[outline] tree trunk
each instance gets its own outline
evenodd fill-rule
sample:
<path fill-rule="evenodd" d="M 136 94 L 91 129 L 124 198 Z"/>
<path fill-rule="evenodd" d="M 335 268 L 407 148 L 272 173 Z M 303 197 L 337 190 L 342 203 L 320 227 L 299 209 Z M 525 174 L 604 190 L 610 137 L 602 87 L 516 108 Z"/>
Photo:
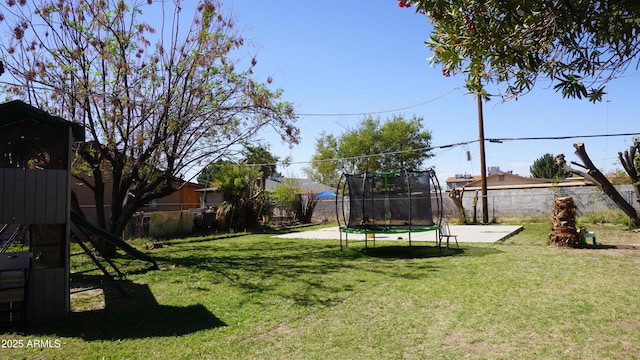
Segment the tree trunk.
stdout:
<path fill-rule="evenodd" d="M 101 228 L 107 230 L 106 221 L 105 200 L 104 202 L 105 190 L 105 185 L 103 179 L 103 172 L 98 168 L 93 170 L 94 180 L 94 198 L 96 206 L 96 213 L 97 225 Z M 114 244 L 107 240 L 100 237 L 96 237 L 96 251 L 102 256 L 106 258 L 113 258 L 116 254 L 116 248 Z"/>
<path fill-rule="evenodd" d="M 563 197 L 555 199 L 553 208 L 552 231 L 549 237 L 551 245 L 576 247 L 579 246 L 579 238 L 575 221 L 575 217 L 576 209 L 572 197 Z"/>
<path fill-rule="evenodd" d="M 640 140 L 635 138 L 634 144 L 630 146 L 629 150 L 622 152 L 618 152 L 618 157 L 622 166 L 630 177 L 636 194 L 636 201 L 640 203 L 640 154 L 637 153 L 640 152 Z"/>
<path fill-rule="evenodd" d="M 317 204 L 318 200 L 317 196 L 314 194 L 308 194 L 304 195 L 298 195 L 295 206 L 296 218 L 301 222 L 306 224 L 311 222 L 313 212 Z"/>
<path fill-rule="evenodd" d="M 465 212 L 463 207 L 462 200 L 464 192 L 462 189 L 453 189 L 449 191 L 449 196 L 454 202 L 459 212 L 459 218 L 462 224 L 467 224 L 467 220 Z"/>
<path fill-rule="evenodd" d="M 631 204 L 624 199 L 611 183 L 595 166 L 589 157 L 582 142 L 574 143 L 576 150 L 576 155 L 583 161 L 584 165 L 573 163 L 587 170 L 585 172 L 575 169 L 568 165 L 567 165 L 563 154 L 556 155 L 556 162 L 560 165 L 567 171 L 583 177 L 588 180 L 600 185 L 604 193 L 611 198 L 614 203 L 630 218 L 636 227 L 640 227 L 640 215 Z"/>

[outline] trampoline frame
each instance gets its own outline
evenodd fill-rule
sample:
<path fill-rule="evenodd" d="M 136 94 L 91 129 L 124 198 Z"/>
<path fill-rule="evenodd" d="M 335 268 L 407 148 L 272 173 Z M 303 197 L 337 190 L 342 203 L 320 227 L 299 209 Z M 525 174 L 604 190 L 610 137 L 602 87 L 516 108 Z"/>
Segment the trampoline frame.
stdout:
<path fill-rule="evenodd" d="M 421 171 L 413 170 L 390 171 L 353 174 L 349 174 L 343 173 L 338 183 L 336 201 L 336 214 L 340 235 L 340 248 L 347 247 L 349 242 L 348 234 L 364 234 L 364 240 L 353 240 L 350 242 L 365 242 L 365 247 L 368 247 L 369 240 L 371 238 L 375 247 L 375 234 L 387 234 L 408 233 L 409 246 L 412 246 L 411 232 L 421 232 L 436 231 L 436 243 L 439 247 L 441 243 L 440 231 L 443 215 L 443 206 L 442 191 L 439 181 L 433 168 Z M 428 226 L 414 226 L 412 223 L 412 209 L 409 205 L 409 213 L 408 226 L 388 225 L 383 226 L 377 225 L 356 228 L 346 226 L 350 223 L 347 219 L 351 217 L 351 208 L 348 215 L 346 211 L 345 201 L 350 204 L 350 200 L 348 196 L 349 184 L 347 180 L 349 176 L 362 176 L 366 179 L 368 174 L 375 176 L 387 176 L 391 175 L 404 174 L 404 178 L 407 185 L 407 191 L 409 203 L 411 206 L 412 193 L 409 178 L 409 174 L 419 174 L 426 173 L 429 179 L 430 186 L 429 193 L 429 200 L 433 204 L 433 199 L 435 196 L 435 209 L 431 206 L 431 213 L 435 224 Z M 364 203 L 367 199 L 363 196 L 362 201 L 364 209 Z M 344 246 L 343 243 L 343 232 L 344 234 Z M 341 204 L 342 209 L 338 208 Z"/>

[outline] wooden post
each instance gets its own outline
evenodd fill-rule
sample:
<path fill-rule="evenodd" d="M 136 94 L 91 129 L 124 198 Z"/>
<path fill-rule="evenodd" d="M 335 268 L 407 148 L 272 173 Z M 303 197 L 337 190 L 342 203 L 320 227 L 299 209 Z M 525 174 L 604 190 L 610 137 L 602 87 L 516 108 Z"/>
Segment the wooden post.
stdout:
<path fill-rule="evenodd" d="M 488 212 L 488 199 L 486 178 L 487 178 L 486 172 L 485 143 L 484 132 L 483 113 L 482 96 L 479 92 L 476 96 L 477 97 L 478 119 L 479 134 L 480 154 L 481 180 L 481 185 L 482 199 L 481 197 L 482 209 L 483 223 L 487 225 L 489 221 Z"/>

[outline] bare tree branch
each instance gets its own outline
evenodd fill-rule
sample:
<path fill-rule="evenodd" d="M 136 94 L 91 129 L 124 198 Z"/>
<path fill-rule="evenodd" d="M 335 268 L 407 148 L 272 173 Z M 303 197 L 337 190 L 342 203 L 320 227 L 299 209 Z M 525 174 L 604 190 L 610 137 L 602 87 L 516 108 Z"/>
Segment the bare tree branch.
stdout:
<path fill-rule="evenodd" d="M 584 144 L 585 143 L 580 142 L 573 144 L 576 150 L 576 154 L 584 164 L 580 166 L 587 170 L 586 172 L 573 168 L 566 163 L 564 154 L 560 154 L 556 156 L 556 162 L 567 171 L 583 177 L 588 180 L 593 182 L 601 186 L 604 193 L 611 198 L 614 203 L 628 216 L 631 218 L 635 226 L 640 226 L 640 216 L 633 206 L 624 199 L 613 185 L 595 166 L 587 154 Z"/>
<path fill-rule="evenodd" d="M 81 161 L 75 161 L 74 176 L 94 191 L 100 225 L 115 233 L 120 233 L 133 213 L 146 203 L 174 192 L 180 177 L 199 163 L 228 156 L 237 152 L 266 128 L 275 129 L 284 142 L 298 143 L 299 131 L 294 125 L 296 118 L 292 105 L 281 100 L 281 90 L 272 89 L 252 78 L 255 61 L 242 66 L 238 58 L 245 50 L 243 37 L 237 32 L 234 17 L 221 13 L 219 0 L 201 0 L 190 23 L 181 18 L 181 1 L 161 2 L 105 0 L 89 2 L 82 0 L 65 1 L 38 0 L 34 2 L 8 2 L 0 4 L 0 12 L 4 17 L 0 28 L 12 36 L 0 43 L 3 64 L 12 79 L 0 87 L 10 96 L 25 99 L 51 113 L 84 125 L 87 132 L 87 143 L 75 150 Z M 140 15 L 154 8 L 164 15 L 154 23 L 146 23 Z M 113 182 L 113 193 L 104 194 L 106 181 Z M 173 6 L 173 18 L 165 23 L 164 14 L 170 13 Z M 104 211 L 105 197 L 111 201 L 109 212 Z"/>

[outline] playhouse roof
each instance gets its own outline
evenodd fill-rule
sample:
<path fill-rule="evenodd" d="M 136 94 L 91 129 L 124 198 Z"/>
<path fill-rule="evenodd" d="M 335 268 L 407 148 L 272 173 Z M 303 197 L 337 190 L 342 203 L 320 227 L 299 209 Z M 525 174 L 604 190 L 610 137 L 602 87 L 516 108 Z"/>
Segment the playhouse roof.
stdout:
<path fill-rule="evenodd" d="M 20 100 L 15 100 L 0 104 L 0 128 L 2 128 L 25 120 L 30 119 L 57 130 L 62 131 L 71 126 L 73 136 L 75 140 L 80 141 L 85 140 L 85 130 L 82 125 L 68 121 L 60 117 L 51 115 L 45 111 L 35 107 Z"/>

